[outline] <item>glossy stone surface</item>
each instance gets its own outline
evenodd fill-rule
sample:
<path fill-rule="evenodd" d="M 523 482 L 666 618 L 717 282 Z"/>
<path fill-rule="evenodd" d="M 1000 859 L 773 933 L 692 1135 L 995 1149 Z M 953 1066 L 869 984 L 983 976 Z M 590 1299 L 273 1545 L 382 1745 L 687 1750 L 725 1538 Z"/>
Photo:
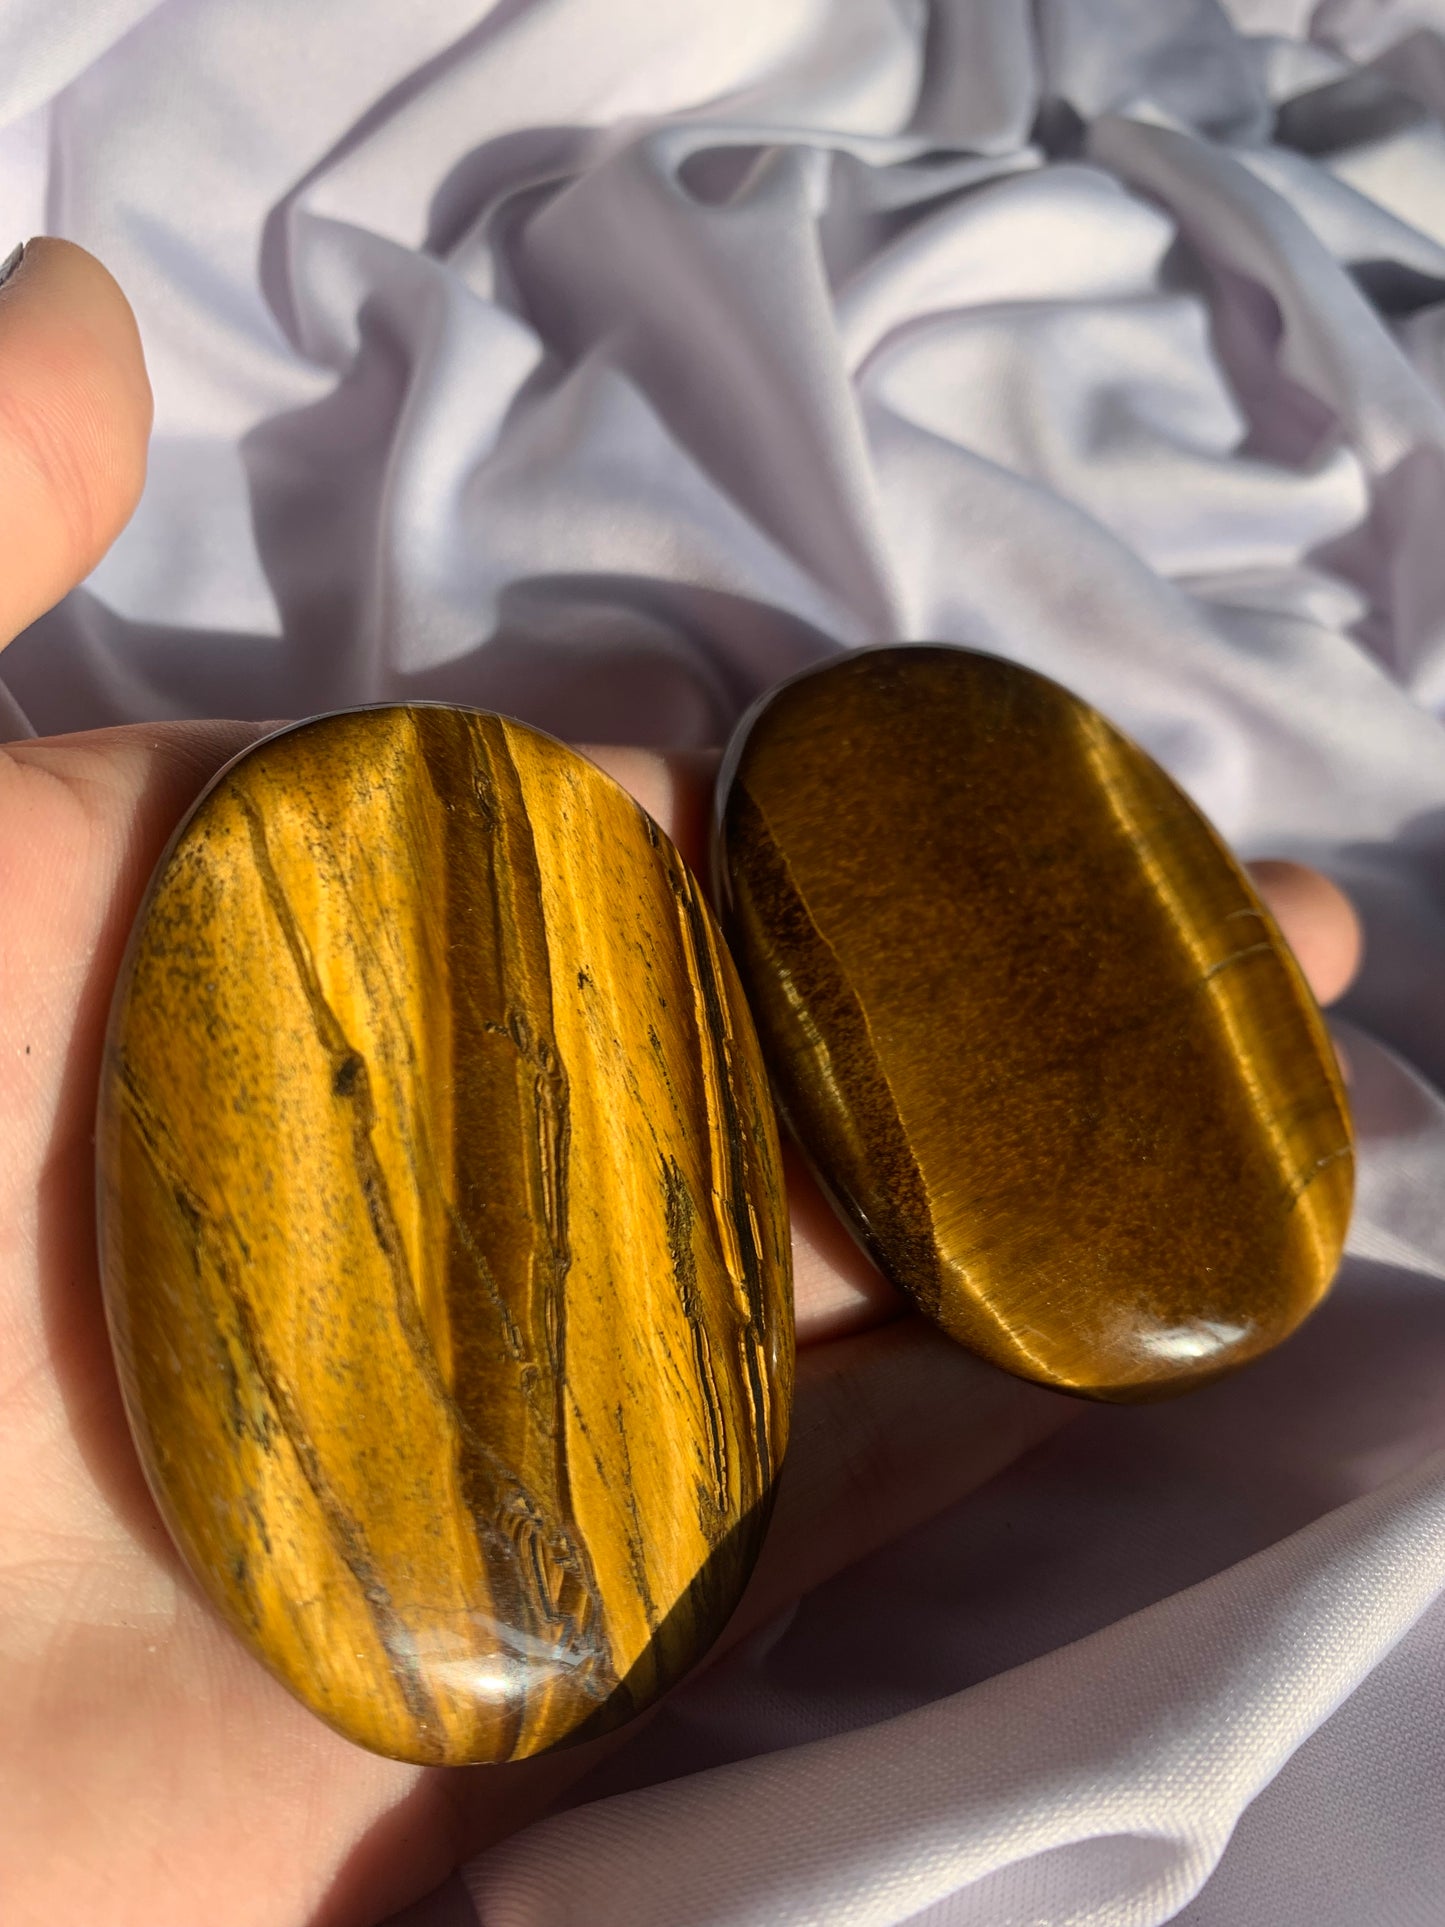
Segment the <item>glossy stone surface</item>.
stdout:
<path fill-rule="evenodd" d="M 975 651 L 923 646 L 848 654 L 781 687 L 743 723 L 720 772 L 715 857 L 724 918 L 784 1114 L 822 1182 L 882 1269 L 952 1335 L 1009 1371 L 1073 1392 L 1118 1399 L 1154 1396 L 1211 1378 L 1274 1345 L 1319 1301 L 1337 1268 L 1352 1196 L 1351 1124 L 1331 1045 L 1301 972 L 1246 875 L 1192 803 L 1143 752 L 1055 682 Z"/>
<path fill-rule="evenodd" d="M 159 869 L 133 937 L 112 1013 L 99 1126 L 103 1275 L 129 1418 L 157 1501 L 189 1565 L 234 1629 L 306 1704 L 361 1745 L 418 1762 L 502 1761 L 604 1729 L 643 1707 L 701 1656 L 729 1616 L 758 1548 L 786 1435 L 792 1363 L 790 1260 L 774 1125 L 753 1029 L 716 927 L 672 844 L 613 781 L 554 740 L 492 716 L 422 705 L 343 713 L 273 736 L 223 772 L 186 822 Z"/>

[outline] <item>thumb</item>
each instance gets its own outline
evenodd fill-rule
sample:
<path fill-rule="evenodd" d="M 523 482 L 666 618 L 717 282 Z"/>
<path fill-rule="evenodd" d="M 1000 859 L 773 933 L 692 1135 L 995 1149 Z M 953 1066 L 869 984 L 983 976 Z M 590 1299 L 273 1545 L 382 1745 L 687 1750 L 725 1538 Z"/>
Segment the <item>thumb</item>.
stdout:
<path fill-rule="evenodd" d="M 143 486 L 152 403 L 139 336 L 129 304 L 111 275 L 95 258 L 73 243 L 48 238 L 32 241 L 0 285 L 0 648 L 91 572 L 129 519 Z"/>

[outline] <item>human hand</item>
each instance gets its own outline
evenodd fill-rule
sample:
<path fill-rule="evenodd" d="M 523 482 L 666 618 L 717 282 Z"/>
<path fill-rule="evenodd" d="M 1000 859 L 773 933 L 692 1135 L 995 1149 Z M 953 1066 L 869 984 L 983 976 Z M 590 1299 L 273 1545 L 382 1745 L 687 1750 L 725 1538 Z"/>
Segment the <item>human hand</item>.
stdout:
<path fill-rule="evenodd" d="M 339 1738 L 291 1699 L 226 1630 L 182 1568 L 151 1502 L 129 1439 L 107 1342 L 95 1264 L 92 1127 L 103 1030 L 123 944 L 150 870 L 178 818 L 219 765 L 261 732 L 249 723 L 182 723 L 105 730 L 0 749 L 0 1694 L 0 1886 L 8 1924 L 99 1919 L 123 1927 L 373 1923 L 444 1878 L 460 1861 L 537 1814 L 622 1736 L 515 1766 L 442 1771 L 382 1761 Z M 1073 1402 L 994 1373 L 910 1315 L 853 1244 L 790 1155 L 799 1356 L 793 1435 L 769 1541 L 726 1644 L 840 1568 L 961 1497 L 1063 1422 Z M 138 340 L 124 297 L 94 260 L 64 243 L 40 242 L 0 297 L 0 640 L 16 633 L 92 568 L 130 513 L 141 487 L 151 407 Z M 1259 880 L 1322 999 L 1340 992 L 1358 943 L 1349 906 L 1314 873 L 1276 865 Z M 701 866 L 709 761 L 630 749 L 592 749 Z"/>

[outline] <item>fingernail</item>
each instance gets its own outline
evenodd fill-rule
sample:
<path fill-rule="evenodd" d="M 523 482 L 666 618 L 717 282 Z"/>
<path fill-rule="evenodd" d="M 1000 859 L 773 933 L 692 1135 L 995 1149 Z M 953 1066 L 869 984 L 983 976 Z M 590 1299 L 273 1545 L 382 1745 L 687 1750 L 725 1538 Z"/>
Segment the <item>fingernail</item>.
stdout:
<path fill-rule="evenodd" d="M 19 265 L 25 252 L 25 243 L 21 241 L 0 264 L 0 287 L 4 284 L 11 276 Z"/>

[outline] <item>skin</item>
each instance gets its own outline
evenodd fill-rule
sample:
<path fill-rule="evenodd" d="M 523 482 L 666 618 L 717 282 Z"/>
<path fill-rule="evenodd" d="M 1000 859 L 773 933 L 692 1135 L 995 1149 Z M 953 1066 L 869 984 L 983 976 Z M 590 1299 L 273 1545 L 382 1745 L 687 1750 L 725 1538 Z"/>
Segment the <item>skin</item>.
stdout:
<path fill-rule="evenodd" d="M 444 1772 L 396 1765 L 361 1752 L 311 1719 L 222 1629 L 180 1565 L 151 1503 L 126 1430 L 105 1333 L 94 1254 L 92 1125 L 103 1024 L 122 946 L 149 871 L 175 822 L 220 763 L 261 732 L 252 724 L 205 722 L 131 727 L 0 747 L 0 1542 L 0 1891 L 12 1926 L 101 1918 L 118 1927 L 260 1926 L 364 1927 L 436 1886 L 464 1859 L 541 1812 L 619 1739 L 515 1767 Z M 800 1363 L 793 1440 L 769 1543 L 725 1646 L 840 1569 L 963 1496 L 1061 1425 L 1078 1407 L 986 1368 L 913 1317 L 855 1247 L 790 1153 Z M 3 644 L 88 573 L 130 516 L 142 484 L 152 405 L 138 335 L 124 295 L 95 259 L 65 242 L 38 241 L 0 295 L 0 640 Z M 1349 904 L 1325 878 L 1292 864 L 1261 864 L 1258 879 L 1323 1001 L 1342 993 L 1358 962 L 1359 928 Z M 629 787 L 699 865 L 711 759 L 596 747 L 588 752 Z"/>

